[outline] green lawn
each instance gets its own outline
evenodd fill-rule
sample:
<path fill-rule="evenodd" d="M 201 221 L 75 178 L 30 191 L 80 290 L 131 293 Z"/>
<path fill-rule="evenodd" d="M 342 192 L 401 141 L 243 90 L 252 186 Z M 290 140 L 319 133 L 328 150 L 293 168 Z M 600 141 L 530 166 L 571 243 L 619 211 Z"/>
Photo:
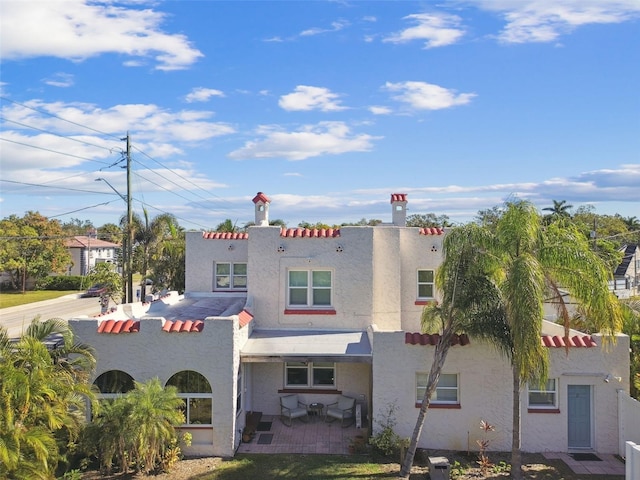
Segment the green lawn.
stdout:
<path fill-rule="evenodd" d="M 316 455 L 288 455 L 284 454 L 268 455 L 255 455 L 243 454 L 232 459 L 223 461 L 212 473 L 197 476 L 198 480 L 243 480 L 256 478 L 262 480 L 290 479 L 295 480 L 327 480 L 331 479 L 350 480 L 370 480 L 386 478 L 395 478 L 397 474 L 397 468 L 392 471 L 383 463 L 376 463 L 367 455 L 362 456 Z"/>
<path fill-rule="evenodd" d="M 74 293 L 80 293 L 77 291 L 59 291 L 44 290 L 40 291 L 29 291 L 24 293 L 18 292 L 0 292 L 0 309 L 15 306 L 41 301 L 53 299 L 66 295 Z"/>

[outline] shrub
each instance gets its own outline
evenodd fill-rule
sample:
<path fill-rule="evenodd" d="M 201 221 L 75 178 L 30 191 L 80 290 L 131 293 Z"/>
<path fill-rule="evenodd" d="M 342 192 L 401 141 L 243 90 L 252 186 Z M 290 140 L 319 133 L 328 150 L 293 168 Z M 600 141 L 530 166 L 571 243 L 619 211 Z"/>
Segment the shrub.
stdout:
<path fill-rule="evenodd" d="M 402 439 L 394 430 L 396 424 L 395 415 L 397 408 L 396 404 L 389 404 L 381 422 L 376 420 L 382 429 L 370 439 L 369 443 L 386 456 L 390 456 L 399 453 L 402 447 L 406 445 L 406 440 Z"/>
<path fill-rule="evenodd" d="M 84 277 L 80 276 L 49 276 L 37 281 L 36 290 L 53 290 L 57 291 L 74 290 L 81 290 L 82 288 L 87 286 Z"/>

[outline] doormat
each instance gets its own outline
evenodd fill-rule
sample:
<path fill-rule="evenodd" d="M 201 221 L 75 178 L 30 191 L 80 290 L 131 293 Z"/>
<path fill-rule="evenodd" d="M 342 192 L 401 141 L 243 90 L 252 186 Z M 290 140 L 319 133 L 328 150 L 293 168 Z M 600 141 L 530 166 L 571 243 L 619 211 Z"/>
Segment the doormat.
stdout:
<path fill-rule="evenodd" d="M 273 434 L 263 434 L 265 433 L 261 434 L 260 433 L 257 443 L 260 444 L 270 445 L 272 442 L 273 438 Z"/>
<path fill-rule="evenodd" d="M 259 423 L 256 430 L 259 431 L 269 431 L 271 430 L 272 422 L 270 421 L 266 422 L 259 422 Z"/>
<path fill-rule="evenodd" d="M 569 454 L 574 460 L 579 461 L 602 461 L 599 457 L 592 453 L 572 453 L 570 454 Z"/>

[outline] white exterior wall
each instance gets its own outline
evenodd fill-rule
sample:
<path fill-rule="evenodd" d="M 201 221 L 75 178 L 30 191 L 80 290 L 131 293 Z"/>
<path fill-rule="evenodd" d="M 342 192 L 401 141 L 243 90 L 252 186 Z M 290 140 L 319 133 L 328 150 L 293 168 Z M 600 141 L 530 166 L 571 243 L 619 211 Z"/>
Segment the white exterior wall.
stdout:
<path fill-rule="evenodd" d="M 250 227 L 249 232 L 250 239 L 249 246 L 248 283 L 254 301 L 254 315 L 261 329 L 276 328 L 335 329 L 365 330 L 371 322 L 373 293 L 369 282 L 373 275 L 372 248 L 372 229 L 365 227 L 342 227 L 338 238 L 281 238 L 279 227 Z M 332 306 L 336 315 L 286 314 L 287 300 L 288 271 L 292 268 L 332 269 Z M 280 246 L 285 247 L 283 252 L 277 251 Z M 344 250 L 338 251 L 340 245 Z"/>
<path fill-rule="evenodd" d="M 110 370 L 121 370 L 132 376 L 134 380 L 143 382 L 158 376 L 163 385 L 176 373 L 185 370 L 193 370 L 203 375 L 210 383 L 212 390 L 212 427 L 187 427 L 182 430 L 193 433 L 193 445 L 184 449 L 186 454 L 232 456 L 240 439 L 234 432 L 244 425 L 244 416 L 238 417 L 243 424 L 236 428 L 236 383 L 239 361 L 239 348 L 247 340 L 248 328 L 238 328 L 238 317 L 225 318 L 208 317 L 201 333 L 167 333 L 162 331 L 163 319 L 155 318 L 140 320 L 140 332 L 113 334 L 97 333 L 99 321 L 95 319 L 71 319 L 69 323 L 79 341 L 89 344 L 95 348 L 98 364 L 93 379 Z"/>
<path fill-rule="evenodd" d="M 572 348 L 567 356 L 563 348 L 550 349 L 550 378 L 559 378 L 559 413 L 528 413 L 526 388 L 521 393 L 521 426 L 522 450 L 527 452 L 568 451 L 567 385 L 592 385 L 594 449 L 601 453 L 618 453 L 617 389 L 628 389 L 628 350 L 629 344 L 628 337 L 620 335 L 616 346 L 607 352 L 599 346 L 594 348 Z M 463 347 L 454 346 L 450 349 L 442 372 L 459 374 L 459 389 L 460 409 L 447 409 L 433 408 L 429 410 L 419 447 L 432 449 L 477 450 L 476 440 L 482 437 L 479 425 L 483 419 L 497 428 L 489 437 L 491 450 L 511 450 L 511 370 L 508 362 L 497 354 L 493 348 L 471 338 L 471 344 Z M 431 346 L 408 345 L 404 344 L 404 332 L 385 332 L 375 331 L 373 347 L 373 412 L 377 419 L 374 423 L 374 430 L 384 418 L 384 412 L 392 403 L 398 407 L 396 432 L 403 437 L 411 437 L 419 411 L 415 404 L 415 372 L 429 372 L 435 347 Z M 615 379 L 605 384 L 604 379 L 609 372 L 613 377 L 621 376 L 621 383 Z M 600 346 L 601 340 L 599 336 L 593 336 Z"/>
<path fill-rule="evenodd" d="M 185 292 L 210 292 L 214 290 L 214 262 L 221 262 L 238 263 L 247 262 L 248 240 L 244 239 L 209 239 L 203 238 L 202 232 L 186 232 L 185 277 Z"/>
<path fill-rule="evenodd" d="M 66 273 L 68 275 L 86 275 L 97 263 L 106 262 L 115 263 L 115 247 L 106 247 L 99 247 L 81 248 L 77 247 L 69 248 L 72 263 Z M 85 265 L 86 271 L 82 271 L 82 266 Z"/>

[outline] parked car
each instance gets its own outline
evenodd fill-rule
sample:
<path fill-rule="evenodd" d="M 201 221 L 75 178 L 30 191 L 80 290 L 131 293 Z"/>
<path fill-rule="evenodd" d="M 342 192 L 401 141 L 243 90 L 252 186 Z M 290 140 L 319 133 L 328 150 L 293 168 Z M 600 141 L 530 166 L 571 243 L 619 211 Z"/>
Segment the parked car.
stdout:
<path fill-rule="evenodd" d="M 83 296 L 84 297 L 98 297 L 106 293 L 107 292 L 107 288 L 105 285 L 101 284 L 96 284 L 89 288 Z"/>

